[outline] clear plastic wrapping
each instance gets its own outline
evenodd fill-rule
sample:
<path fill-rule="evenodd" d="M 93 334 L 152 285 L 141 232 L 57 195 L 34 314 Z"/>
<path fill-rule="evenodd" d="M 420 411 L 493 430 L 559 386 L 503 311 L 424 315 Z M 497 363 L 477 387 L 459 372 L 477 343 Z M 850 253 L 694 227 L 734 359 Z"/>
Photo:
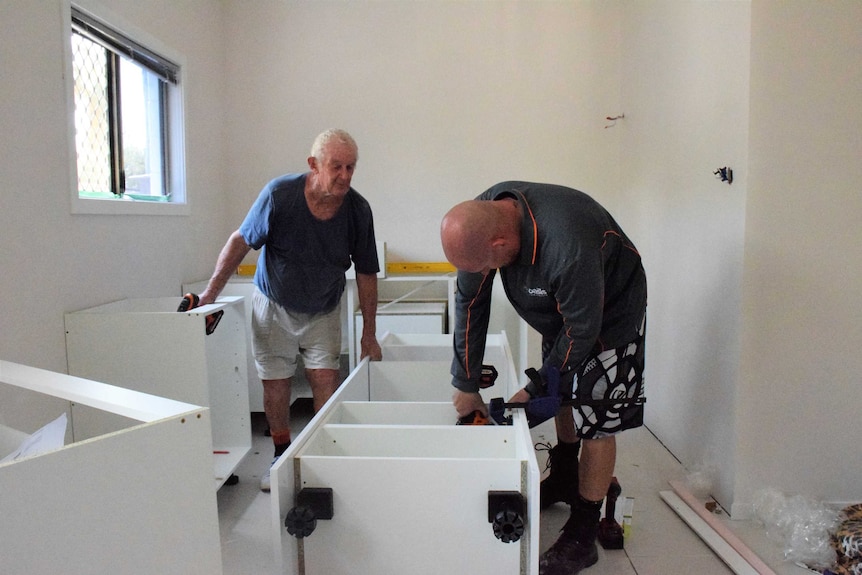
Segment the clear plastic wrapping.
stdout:
<path fill-rule="evenodd" d="M 834 565 L 837 559 L 837 554 L 832 542 L 832 537 L 840 523 L 841 515 L 839 510 L 834 509 L 823 503 L 800 495 L 788 496 L 772 488 L 762 490 L 755 494 L 753 504 L 755 516 L 764 524 L 768 536 L 783 546 L 786 559 L 803 564 L 814 569 L 824 570 Z"/>

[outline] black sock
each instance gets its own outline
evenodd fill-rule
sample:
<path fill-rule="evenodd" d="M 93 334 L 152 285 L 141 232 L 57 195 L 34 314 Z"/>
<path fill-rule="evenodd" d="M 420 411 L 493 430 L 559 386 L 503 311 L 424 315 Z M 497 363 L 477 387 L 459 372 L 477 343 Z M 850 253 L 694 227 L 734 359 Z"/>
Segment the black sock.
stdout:
<path fill-rule="evenodd" d="M 571 513 L 569 519 L 562 529 L 563 532 L 581 543 L 589 543 L 594 541 L 597 535 L 601 512 L 602 505 L 604 500 L 594 501 L 589 501 L 579 495 L 577 500 L 571 506 Z"/>
<path fill-rule="evenodd" d="M 282 455 L 287 449 L 291 444 L 291 442 L 289 442 L 285 444 L 275 445 L 274 448 L 274 457 L 278 457 Z"/>
<path fill-rule="evenodd" d="M 556 450 L 560 453 L 565 456 L 572 456 L 576 458 L 578 457 L 579 452 L 581 444 L 580 440 L 571 443 L 558 440 L 557 448 Z"/>
<path fill-rule="evenodd" d="M 598 521 L 598 517 L 599 518 L 604 499 L 597 501 L 591 501 L 586 499 L 581 495 L 579 494 L 577 505 L 583 509 L 595 514 Z"/>

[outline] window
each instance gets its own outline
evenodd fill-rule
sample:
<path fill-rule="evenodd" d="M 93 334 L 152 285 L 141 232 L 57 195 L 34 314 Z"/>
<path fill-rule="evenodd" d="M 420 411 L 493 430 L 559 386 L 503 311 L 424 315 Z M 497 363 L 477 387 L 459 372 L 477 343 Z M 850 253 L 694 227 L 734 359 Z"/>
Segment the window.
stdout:
<path fill-rule="evenodd" d="M 104 204 L 92 200 L 110 200 L 114 203 L 142 203 L 185 204 L 183 174 L 181 93 L 179 86 L 180 66 L 102 21 L 72 5 L 71 10 L 71 57 L 74 109 L 76 196 L 73 206 Z M 113 213 L 119 210 L 91 210 L 86 207 L 75 211 Z M 135 213 L 140 211 L 132 209 L 119 211 Z"/>

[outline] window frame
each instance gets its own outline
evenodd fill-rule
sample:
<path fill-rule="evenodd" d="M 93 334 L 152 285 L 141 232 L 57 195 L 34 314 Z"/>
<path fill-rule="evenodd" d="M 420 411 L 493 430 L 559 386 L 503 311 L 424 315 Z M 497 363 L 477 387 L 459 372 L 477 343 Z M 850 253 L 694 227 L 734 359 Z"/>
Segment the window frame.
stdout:
<path fill-rule="evenodd" d="M 167 115 L 166 121 L 167 167 L 165 175 L 167 187 L 171 194 L 170 201 L 136 200 L 127 195 L 116 198 L 88 198 L 79 196 L 78 186 L 73 61 L 71 37 L 73 33 L 71 0 L 62 2 L 64 29 L 64 59 L 67 107 L 69 152 L 71 212 L 75 214 L 129 214 L 152 215 L 186 215 L 190 213 L 186 187 L 185 156 L 184 86 L 178 77 L 176 83 L 167 82 L 163 113 Z M 174 64 L 181 73 L 185 68 L 185 58 L 149 34 L 132 25 L 107 9 L 90 1 L 80 0 L 74 2 L 74 12 L 100 23 L 146 49 L 137 52 L 150 62 L 144 62 L 133 56 L 132 61 L 165 79 L 164 74 L 148 64 L 153 61 L 158 67 L 160 57 Z"/>

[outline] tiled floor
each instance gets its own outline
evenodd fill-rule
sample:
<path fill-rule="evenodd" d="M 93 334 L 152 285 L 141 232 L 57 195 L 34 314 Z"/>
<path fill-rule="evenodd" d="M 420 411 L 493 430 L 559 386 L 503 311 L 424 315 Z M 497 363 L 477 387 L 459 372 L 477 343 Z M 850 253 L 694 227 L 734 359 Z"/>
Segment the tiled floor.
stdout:
<path fill-rule="evenodd" d="M 727 575 L 734 573 L 671 509 L 660 497 L 659 491 L 669 490 L 668 480 L 685 479 L 685 471 L 679 463 L 646 428 L 624 432 L 618 439 L 618 454 L 616 474 L 623 490 L 622 496 L 634 498 L 632 530 L 623 550 L 599 550 L 600 561 L 585 571 L 585 575 Z M 224 575 L 273 574 L 275 564 L 269 495 L 259 491 L 259 477 L 272 459 L 271 438 L 264 436 L 265 423 L 259 413 L 253 417 L 253 450 L 237 470 L 240 481 L 237 485 L 221 487 L 218 496 Z M 755 527 L 741 522 L 730 522 L 737 533 L 780 575 L 803 575 L 811 572 L 782 561 L 781 551 Z M 541 548 L 542 552 L 554 542 L 559 529 L 568 517 L 568 507 L 559 503 L 541 514 Z M 295 436 L 312 415 L 301 401 L 294 404 L 293 424 Z M 549 422 L 534 429 L 533 436 L 536 441 L 556 443 L 552 426 Z M 546 452 L 538 451 L 540 469 L 544 469 Z"/>

